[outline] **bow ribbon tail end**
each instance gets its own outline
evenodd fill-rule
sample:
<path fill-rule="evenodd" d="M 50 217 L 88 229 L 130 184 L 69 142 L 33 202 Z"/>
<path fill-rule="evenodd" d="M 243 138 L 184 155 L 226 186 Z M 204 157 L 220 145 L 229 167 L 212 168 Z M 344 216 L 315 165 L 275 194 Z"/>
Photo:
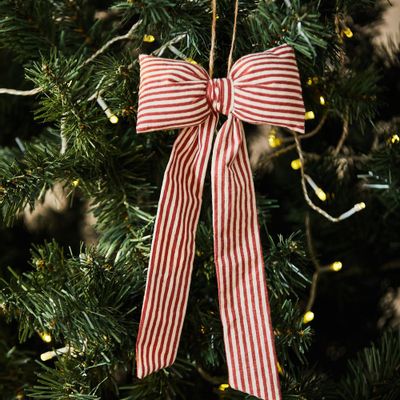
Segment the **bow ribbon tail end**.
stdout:
<path fill-rule="evenodd" d="M 137 377 L 143 378 L 153 372 L 173 364 L 177 353 L 187 303 L 195 249 L 195 236 L 201 205 L 205 174 L 212 145 L 212 140 L 217 121 L 217 115 L 212 114 L 200 125 L 182 129 L 175 142 L 164 176 L 155 224 L 145 292 L 136 346 Z"/>
<path fill-rule="evenodd" d="M 266 400 L 280 400 L 281 396 L 274 343 L 274 337 L 271 323 L 264 264 L 261 246 L 252 174 L 241 121 L 231 114 L 217 135 L 213 151 L 211 172 L 212 176 L 214 242 L 215 261 L 216 265 L 221 317 L 223 328 L 230 387 L 242 391 Z"/>

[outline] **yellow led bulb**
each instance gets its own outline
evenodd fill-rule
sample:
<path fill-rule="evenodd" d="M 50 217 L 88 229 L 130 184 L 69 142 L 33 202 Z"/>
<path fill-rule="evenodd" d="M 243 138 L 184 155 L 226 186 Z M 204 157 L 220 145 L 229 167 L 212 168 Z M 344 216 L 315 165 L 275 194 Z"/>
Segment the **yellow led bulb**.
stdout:
<path fill-rule="evenodd" d="M 326 201 L 327 197 L 326 193 L 320 188 L 317 188 L 315 191 L 316 194 L 318 198 L 322 201 Z"/>
<path fill-rule="evenodd" d="M 366 204 L 363 202 L 358 203 L 356 205 L 357 211 L 361 211 L 361 210 L 366 208 Z"/>
<path fill-rule="evenodd" d="M 184 60 L 194 65 L 195 65 L 199 64 L 193 59 L 189 57 Z"/>
<path fill-rule="evenodd" d="M 400 142 L 400 138 L 398 134 L 393 134 L 390 139 L 391 143 L 393 144 L 398 143 Z"/>
<path fill-rule="evenodd" d="M 281 375 L 283 374 L 283 370 L 279 362 L 277 362 L 277 369 L 279 374 Z"/>
<path fill-rule="evenodd" d="M 39 333 L 39 335 L 44 342 L 49 343 L 52 341 L 52 338 L 50 334 L 46 332 L 41 332 L 43 333 Z"/>
<path fill-rule="evenodd" d="M 308 311 L 304 314 L 303 319 L 303 323 L 306 323 L 304 324 L 311 322 L 314 318 L 314 313 L 312 311 Z"/>
<path fill-rule="evenodd" d="M 274 147 L 279 147 L 282 143 L 281 139 L 275 136 L 269 136 L 268 141 L 271 147 L 276 148 Z"/>
<path fill-rule="evenodd" d="M 219 390 L 221 391 L 224 391 L 230 387 L 229 384 L 222 384 L 219 386 Z"/>
<path fill-rule="evenodd" d="M 338 261 L 333 262 L 330 266 L 330 269 L 333 271 L 337 272 L 341 270 L 343 265 L 342 266 L 342 262 Z"/>
<path fill-rule="evenodd" d="M 152 35 L 146 35 L 148 34 L 144 35 L 143 40 L 145 42 L 151 43 L 155 41 L 155 37 Z"/>
<path fill-rule="evenodd" d="M 315 119 L 315 115 L 313 111 L 307 111 L 305 114 L 305 120 L 310 120 Z"/>
<path fill-rule="evenodd" d="M 299 170 L 301 167 L 301 163 L 300 159 L 294 159 L 296 160 L 292 160 L 291 164 L 291 168 L 294 170 Z"/>
<path fill-rule="evenodd" d="M 117 116 L 114 114 L 109 117 L 109 121 L 113 124 L 117 124 L 119 120 Z"/>
<path fill-rule="evenodd" d="M 348 38 L 349 38 L 353 37 L 353 33 L 349 27 L 345 27 L 342 31 L 343 34 Z"/>

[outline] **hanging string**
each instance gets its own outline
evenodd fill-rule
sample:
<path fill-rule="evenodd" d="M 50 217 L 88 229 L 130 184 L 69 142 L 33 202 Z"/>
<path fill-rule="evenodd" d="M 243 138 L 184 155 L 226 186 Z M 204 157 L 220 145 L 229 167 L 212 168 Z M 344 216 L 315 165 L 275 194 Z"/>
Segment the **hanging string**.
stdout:
<path fill-rule="evenodd" d="M 216 42 L 216 27 L 217 13 L 216 0 L 212 0 L 212 16 L 211 37 L 211 44 L 209 60 L 209 75 L 211 79 L 213 77 L 214 67 L 215 48 Z"/>
<path fill-rule="evenodd" d="M 234 17 L 234 21 L 232 35 L 231 45 L 228 61 L 227 73 L 229 73 L 230 70 L 232 65 L 233 59 L 233 54 L 235 43 L 236 38 L 237 22 L 238 12 L 239 4 L 239 0 L 236 0 L 235 3 Z"/>
<path fill-rule="evenodd" d="M 216 38 L 216 29 L 217 13 L 216 0 L 211 0 L 212 14 L 211 39 L 211 44 L 209 62 L 209 75 L 211 79 L 213 77 L 214 67 L 215 54 Z M 234 19 L 231 44 L 228 60 L 228 65 L 227 72 L 228 74 L 232 66 L 233 58 L 233 53 L 235 45 L 237 27 L 237 23 L 239 4 L 239 0 L 235 0 Z"/>

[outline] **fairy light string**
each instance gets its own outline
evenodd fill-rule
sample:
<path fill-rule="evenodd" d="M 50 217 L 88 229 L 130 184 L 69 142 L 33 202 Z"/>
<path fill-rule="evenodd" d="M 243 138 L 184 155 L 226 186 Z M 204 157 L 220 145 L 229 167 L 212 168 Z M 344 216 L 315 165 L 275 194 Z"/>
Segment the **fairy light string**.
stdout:
<path fill-rule="evenodd" d="M 316 205 L 311 199 L 308 192 L 307 185 L 307 174 L 305 173 L 304 162 L 304 156 L 301 147 L 300 141 L 297 133 L 293 132 L 294 137 L 297 151 L 299 158 L 300 162 L 301 182 L 302 189 L 304 197 L 308 205 L 315 211 L 330 221 L 336 223 L 341 221 L 366 208 L 366 204 L 363 202 L 355 204 L 352 208 L 342 214 L 338 217 L 334 217 L 324 210 Z"/>

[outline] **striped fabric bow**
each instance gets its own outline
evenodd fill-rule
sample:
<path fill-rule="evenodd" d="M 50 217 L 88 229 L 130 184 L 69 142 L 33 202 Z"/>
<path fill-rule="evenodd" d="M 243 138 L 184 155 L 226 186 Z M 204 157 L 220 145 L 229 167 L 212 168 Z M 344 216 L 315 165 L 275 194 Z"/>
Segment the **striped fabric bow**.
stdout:
<path fill-rule="evenodd" d="M 227 119 L 216 136 L 213 150 L 211 167 L 214 250 L 221 315 L 230 387 L 269 400 L 281 399 L 262 250 L 260 240 L 252 175 L 241 121 L 257 124 L 270 124 L 289 128 L 299 132 L 304 132 L 304 108 L 298 70 L 293 49 L 286 44 L 266 51 L 242 57 L 233 66 L 227 78 L 211 79 L 202 67 L 187 62 L 144 55 L 140 56 L 141 77 L 137 121 L 137 132 L 182 128 L 174 144 L 169 162 L 165 172 L 154 230 L 145 294 L 136 346 L 137 376 L 141 378 L 174 362 L 176 356 L 186 309 L 195 248 L 195 236 L 201 205 L 204 179 L 219 113 L 226 115 Z"/>

